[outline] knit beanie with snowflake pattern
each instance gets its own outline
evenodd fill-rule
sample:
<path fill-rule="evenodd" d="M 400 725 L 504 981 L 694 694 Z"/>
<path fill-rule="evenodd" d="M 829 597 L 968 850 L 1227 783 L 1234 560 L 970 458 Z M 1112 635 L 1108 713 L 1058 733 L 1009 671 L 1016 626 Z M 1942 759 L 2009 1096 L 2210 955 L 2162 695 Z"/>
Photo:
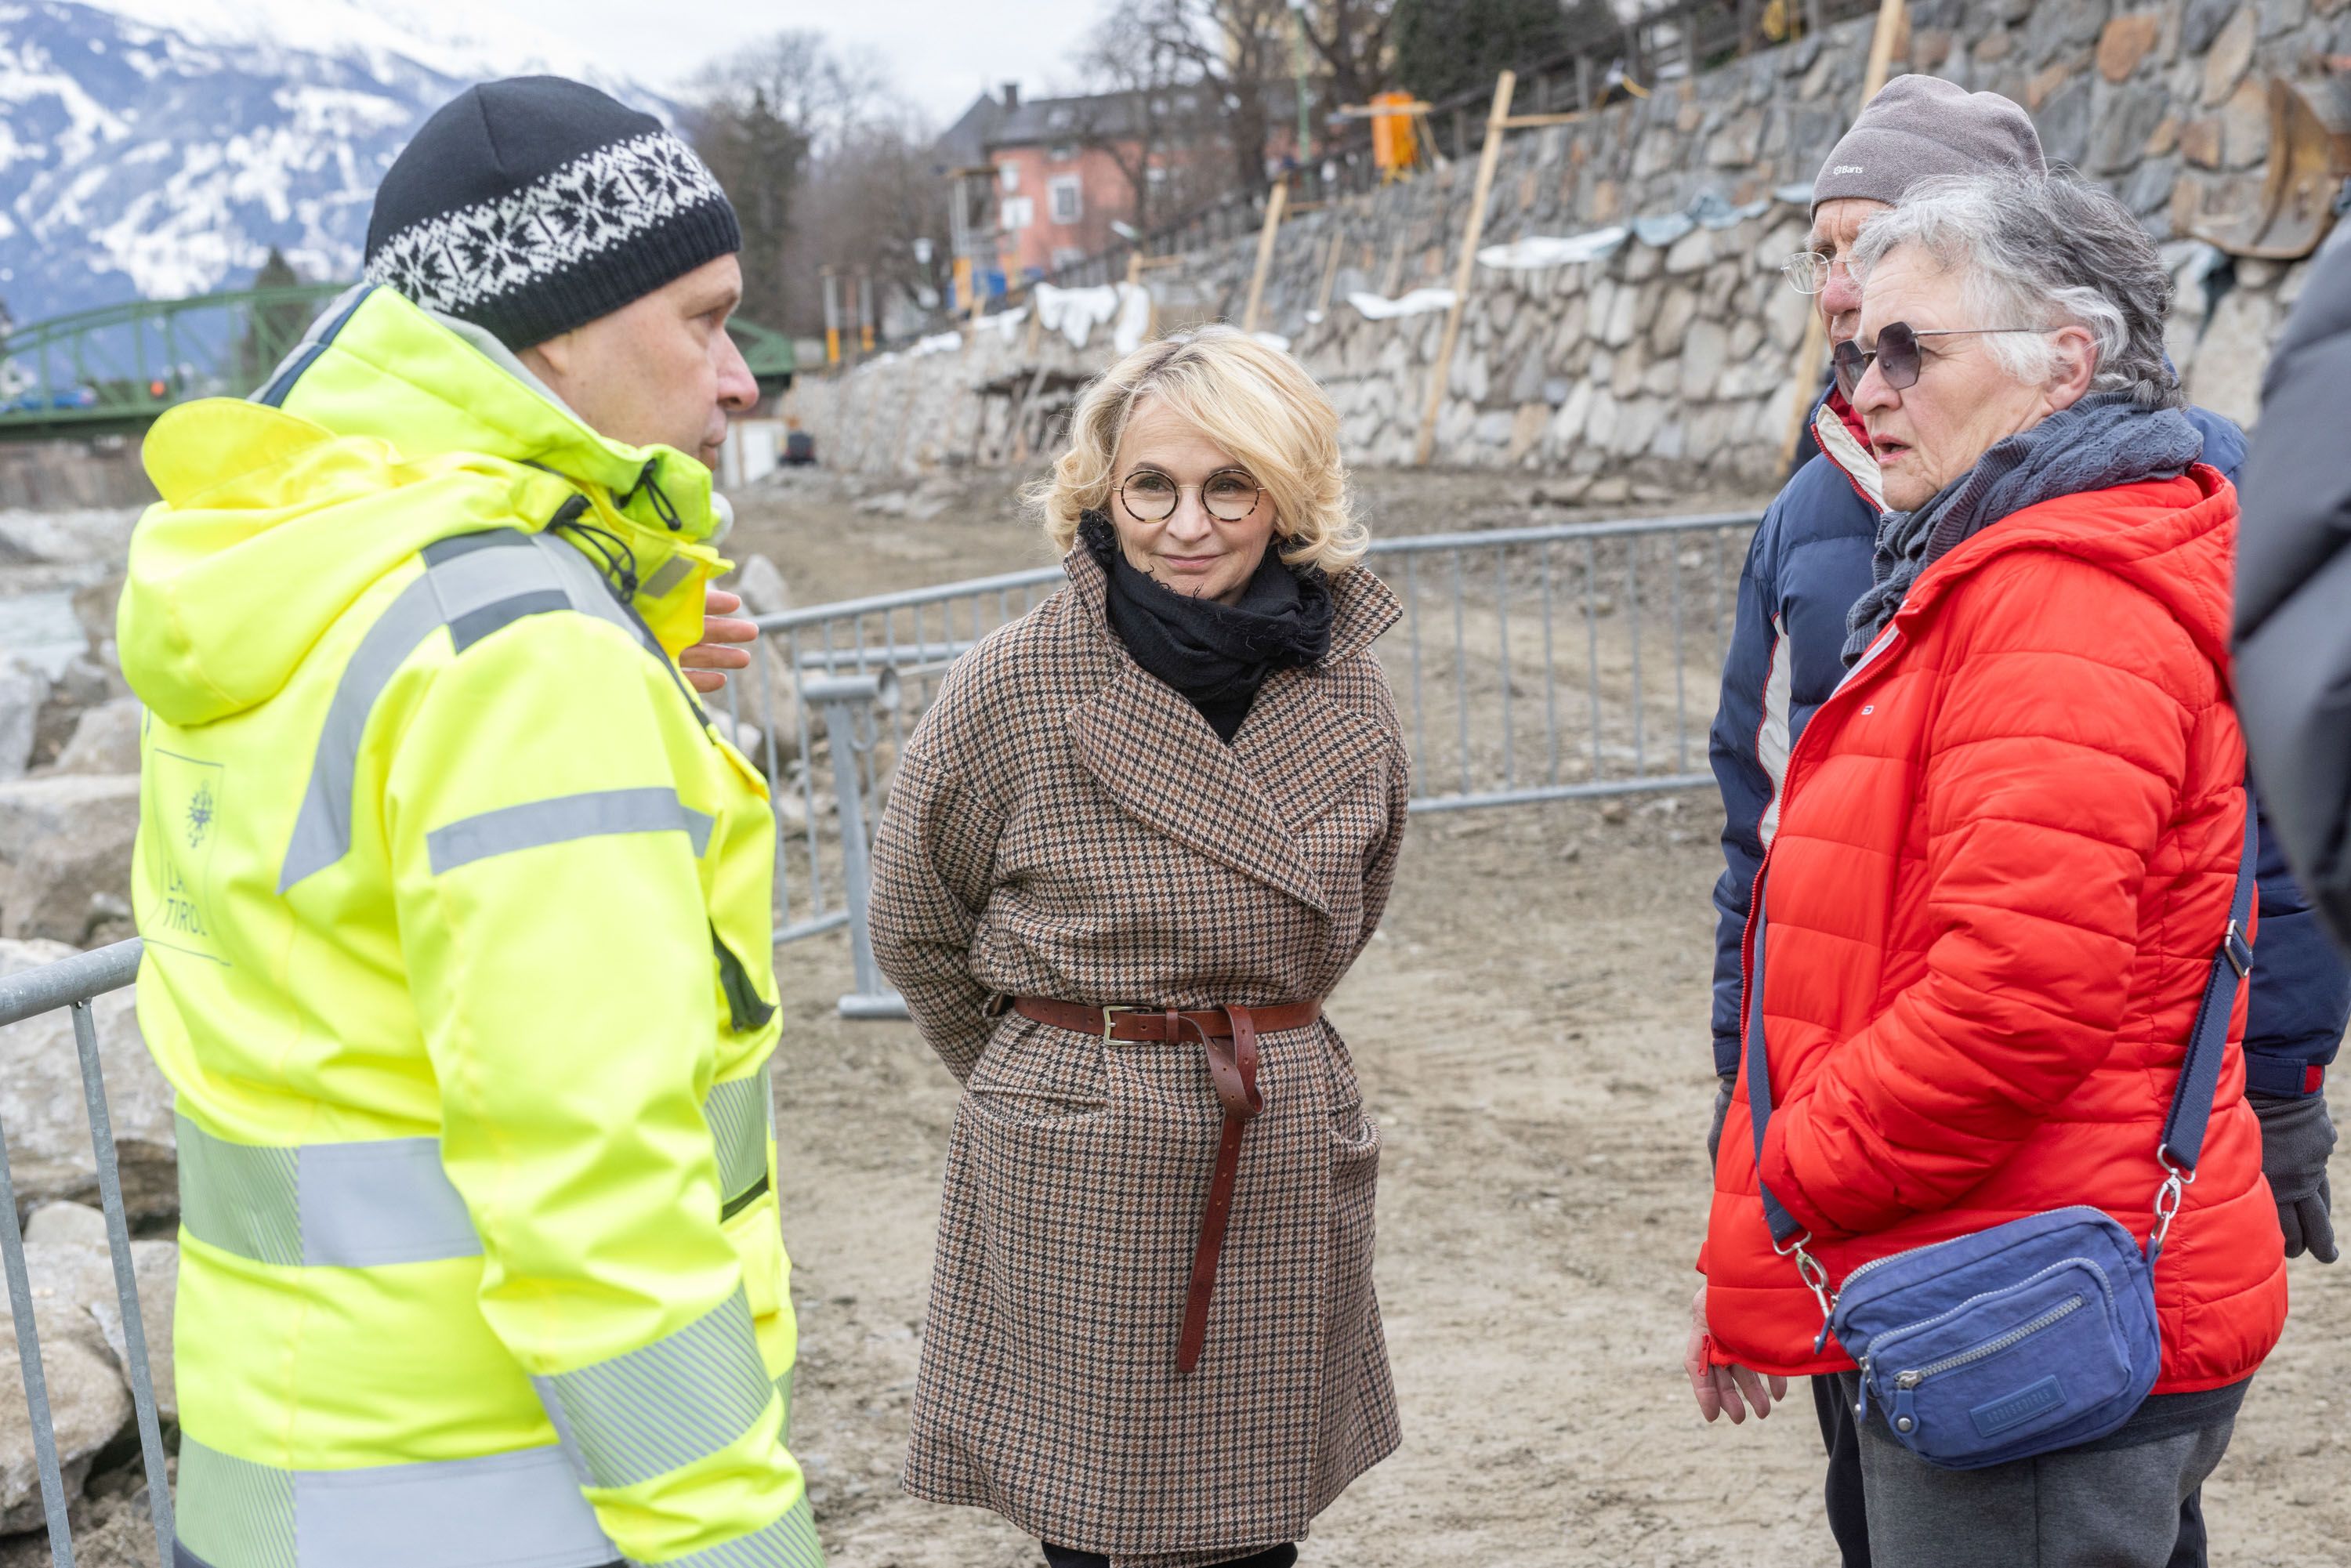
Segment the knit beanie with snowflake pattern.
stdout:
<path fill-rule="evenodd" d="M 388 170 L 376 196 L 366 241 L 365 277 L 426 308 L 474 322 L 516 350 L 531 347 L 624 307 L 701 266 L 741 249 L 737 215 L 716 179 L 695 152 L 657 120 L 587 85 L 555 76 L 508 78 L 471 87 L 431 116 Z"/>

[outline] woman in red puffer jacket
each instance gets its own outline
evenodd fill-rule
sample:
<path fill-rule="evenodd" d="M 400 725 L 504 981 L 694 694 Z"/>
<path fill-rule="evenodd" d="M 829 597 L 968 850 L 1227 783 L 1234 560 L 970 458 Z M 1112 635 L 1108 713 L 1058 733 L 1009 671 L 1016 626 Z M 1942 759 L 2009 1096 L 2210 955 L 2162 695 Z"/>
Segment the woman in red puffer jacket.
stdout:
<path fill-rule="evenodd" d="M 1834 1284 L 1867 1261 L 2068 1204 L 2101 1207 L 2144 1241 L 2161 1175 L 2155 1153 L 2200 993 L 2228 921 L 2246 811 L 2244 755 L 2225 676 L 2235 492 L 2203 465 L 2160 346 L 2169 282 L 2137 224 L 2109 197 L 2041 177 L 1928 186 L 1865 230 L 1853 264 L 1867 273 L 1861 332 L 1839 366 L 1886 481 L 1876 590 L 1856 607 L 1848 678 L 1818 711 L 1789 762 L 1782 824 L 1761 878 L 1770 959 L 1761 998 L 1775 1107 L 1761 1155 L 1762 1179 L 1802 1226 Z M 2122 1432 L 2080 1449 L 1965 1473 L 1934 1470 L 1863 1421 L 1864 1491 L 1874 1555 L 1884 1564 L 2169 1562 L 2180 1509 L 2220 1458 L 2245 1384 L 2279 1337 L 2286 1305 L 2282 1244 L 2243 1082 L 2240 998 L 2202 1159 L 2154 1276 L 2164 1355 L 2155 1395 Z M 1815 1350 L 1823 1312 L 1765 1225 L 1744 1076 L 1721 1138 L 1691 1367 L 1703 1406 L 1737 1375 L 1843 1372 L 1854 1365 L 1833 1339 Z"/>

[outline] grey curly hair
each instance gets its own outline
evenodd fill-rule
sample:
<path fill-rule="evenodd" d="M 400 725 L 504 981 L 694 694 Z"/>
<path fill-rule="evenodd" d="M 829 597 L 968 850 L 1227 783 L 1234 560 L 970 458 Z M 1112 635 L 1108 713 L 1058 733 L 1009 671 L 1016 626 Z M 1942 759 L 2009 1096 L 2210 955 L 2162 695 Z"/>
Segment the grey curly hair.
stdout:
<path fill-rule="evenodd" d="M 2153 242 L 2128 209 L 2106 193 L 2063 174 L 2000 174 L 1932 179 L 1913 187 L 1896 206 L 1870 219 L 1860 231 L 1848 260 L 1852 274 L 1865 287 L 1869 270 L 1899 247 L 1916 246 L 1959 278 L 1963 300 L 1980 323 L 2085 328 L 2095 341 L 2094 391 L 2126 392 L 2145 409 L 2182 407 L 2186 402 L 2165 352 L 2164 327 L 2175 288 Z M 2022 382 L 2043 381 L 2054 372 L 2057 347 L 2046 337 L 2020 333 L 1987 337 L 1982 340 L 2004 370 Z"/>

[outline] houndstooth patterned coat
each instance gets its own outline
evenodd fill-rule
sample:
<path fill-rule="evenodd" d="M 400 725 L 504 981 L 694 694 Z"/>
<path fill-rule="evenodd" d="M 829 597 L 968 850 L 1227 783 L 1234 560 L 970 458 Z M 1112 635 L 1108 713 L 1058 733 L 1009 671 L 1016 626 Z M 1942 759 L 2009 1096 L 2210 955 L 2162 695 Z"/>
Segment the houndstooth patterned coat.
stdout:
<path fill-rule="evenodd" d="M 954 1125 L 904 1487 L 919 1498 L 992 1508 L 1036 1537 L 1151 1568 L 1216 1563 L 1305 1535 L 1310 1520 L 1400 1439 L 1372 1275 L 1377 1135 L 1340 1033 L 1325 1022 L 1261 1038 L 1264 1111 L 1248 1126 L 1202 1361 L 1188 1377 L 1175 1369 L 1188 1275 L 1222 1121 L 1200 1047 L 1118 1042 L 982 1011 L 991 993 L 1038 995 L 1090 1004 L 1270 1005 L 1327 996 L 1370 938 L 1389 892 L 1406 821 L 1407 758 L 1391 695 L 1368 645 L 1398 617 L 1395 595 L 1361 567 L 1334 579 L 1333 642 L 1322 666 L 1271 675 L 1228 748 L 1184 697 L 1135 665 L 1104 620 L 1104 574 L 1082 547 L 1065 561 L 1071 583 L 957 663 L 906 747 L 878 834 L 871 928 L 876 955 L 928 1040 L 966 1088 Z"/>

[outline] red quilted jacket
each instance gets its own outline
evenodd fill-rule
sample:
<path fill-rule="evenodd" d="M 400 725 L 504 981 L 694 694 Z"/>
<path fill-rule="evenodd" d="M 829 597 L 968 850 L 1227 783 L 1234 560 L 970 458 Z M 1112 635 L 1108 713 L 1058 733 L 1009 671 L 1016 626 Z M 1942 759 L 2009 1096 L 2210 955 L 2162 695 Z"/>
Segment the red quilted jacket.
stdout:
<path fill-rule="evenodd" d="M 2237 496 L 2218 472 L 2199 465 L 2186 476 L 2067 497 L 2028 508 L 1976 535 L 1921 574 L 1888 632 L 1814 716 L 1789 762 L 1782 823 L 1765 863 L 1767 970 L 1761 998 L 1775 1096 L 1762 1172 L 1836 1281 L 1867 1260 L 2066 1204 L 2093 1203 L 2144 1240 L 2160 1174 L 2154 1154 L 2202 985 L 2226 925 L 2242 833 L 2244 753 L 2225 677 Z M 2164 1356 L 2158 1393 L 2217 1387 L 2251 1375 L 2279 1337 L 2287 1305 L 2282 1244 L 2242 1077 L 2241 995 L 2201 1162 L 2155 1276 Z M 1717 1359 L 1794 1375 L 1851 1366 L 1837 1346 L 1814 1354 L 1819 1308 L 1771 1243 L 1760 1200 L 1744 1074 L 1722 1137 L 1702 1268 Z"/>

